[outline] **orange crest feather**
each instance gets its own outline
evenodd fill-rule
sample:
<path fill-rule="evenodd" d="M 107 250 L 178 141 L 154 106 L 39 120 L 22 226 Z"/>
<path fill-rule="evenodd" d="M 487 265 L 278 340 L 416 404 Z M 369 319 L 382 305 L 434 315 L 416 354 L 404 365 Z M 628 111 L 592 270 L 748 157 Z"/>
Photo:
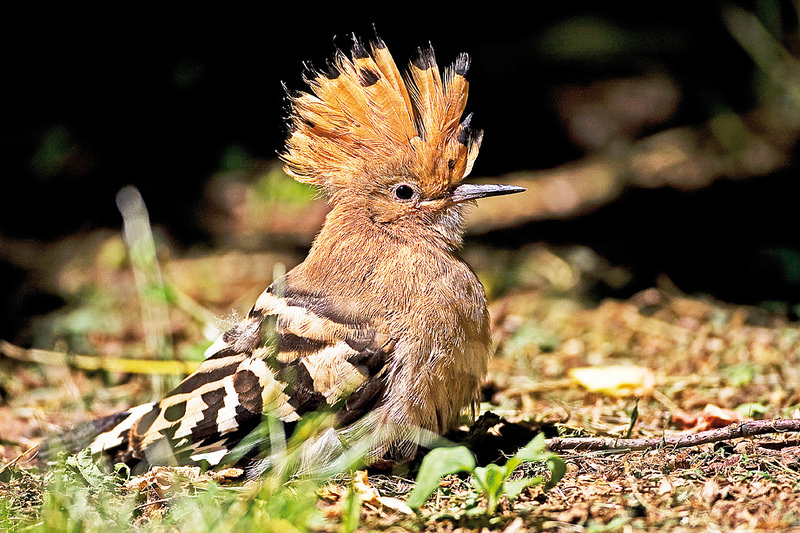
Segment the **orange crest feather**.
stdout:
<path fill-rule="evenodd" d="M 383 41 L 377 37 L 368 50 L 355 38 L 350 59 L 338 50 L 328 72 L 310 72 L 305 78 L 312 92 L 290 94 L 292 128 L 282 157 L 287 172 L 299 181 L 320 187 L 331 195 L 342 189 L 365 187 L 377 175 L 397 175 L 414 178 L 428 195 L 441 194 L 458 183 L 469 174 L 479 149 L 482 132 L 470 130 L 470 115 L 461 121 L 468 94 L 468 84 L 464 76 L 470 63 L 467 54 L 460 54 L 453 65 L 440 74 L 432 48 L 421 49 L 410 65 L 407 77 L 403 78 Z"/>

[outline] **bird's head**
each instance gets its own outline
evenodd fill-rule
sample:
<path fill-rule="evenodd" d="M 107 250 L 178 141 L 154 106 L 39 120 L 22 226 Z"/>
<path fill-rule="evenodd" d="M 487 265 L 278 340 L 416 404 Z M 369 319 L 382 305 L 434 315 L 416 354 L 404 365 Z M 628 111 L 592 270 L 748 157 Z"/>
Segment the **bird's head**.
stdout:
<path fill-rule="evenodd" d="M 461 53 L 452 65 L 440 72 L 432 48 L 420 49 L 410 64 L 406 76 L 402 76 L 383 41 L 377 37 L 367 48 L 355 37 L 350 57 L 338 50 L 326 70 L 309 69 L 305 77 L 312 92 L 290 93 L 290 132 L 282 158 L 287 172 L 298 180 L 316 186 L 324 192 L 335 209 L 352 210 L 395 233 L 429 230 L 454 246 L 459 244 L 462 232 L 464 206 L 481 197 L 522 192 L 524 188 L 511 186 L 462 184 L 462 180 L 470 173 L 481 143 L 482 131 L 471 129 L 471 114 L 462 119 L 468 92 L 466 77 L 470 57 Z"/>

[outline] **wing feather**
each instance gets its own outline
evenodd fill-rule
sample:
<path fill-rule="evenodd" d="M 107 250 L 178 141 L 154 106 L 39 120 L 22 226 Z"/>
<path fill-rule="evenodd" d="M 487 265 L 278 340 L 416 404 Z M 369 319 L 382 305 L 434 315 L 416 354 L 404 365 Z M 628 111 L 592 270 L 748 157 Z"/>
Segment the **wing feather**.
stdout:
<path fill-rule="evenodd" d="M 91 451 L 121 458 L 142 468 L 155 464 L 180 464 L 203 463 L 213 466 L 224 465 L 229 454 L 268 416 L 281 421 L 288 430 L 306 413 L 334 407 L 343 411 L 334 421 L 340 426 L 363 417 L 383 392 L 382 369 L 394 346 L 393 341 L 370 327 L 369 321 L 331 303 L 329 298 L 293 289 L 282 278 L 264 291 L 246 317 L 219 337 L 206 354 L 206 358 L 195 372 L 187 377 L 159 402 L 137 407 L 108 431 L 97 437 L 91 445 Z M 252 460 L 253 456 L 268 453 L 268 438 L 252 441 L 253 453 L 237 449 L 237 455 Z"/>

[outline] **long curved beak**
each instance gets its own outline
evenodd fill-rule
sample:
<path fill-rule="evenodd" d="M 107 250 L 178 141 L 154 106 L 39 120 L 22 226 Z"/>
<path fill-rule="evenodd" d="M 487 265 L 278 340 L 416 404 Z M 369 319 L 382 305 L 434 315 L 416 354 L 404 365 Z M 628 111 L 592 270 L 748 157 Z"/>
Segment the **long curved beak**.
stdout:
<path fill-rule="evenodd" d="M 455 203 L 487 197 L 519 193 L 527 190 L 526 188 L 512 185 L 492 184 L 462 184 L 453 190 L 451 197 L 451 201 Z"/>

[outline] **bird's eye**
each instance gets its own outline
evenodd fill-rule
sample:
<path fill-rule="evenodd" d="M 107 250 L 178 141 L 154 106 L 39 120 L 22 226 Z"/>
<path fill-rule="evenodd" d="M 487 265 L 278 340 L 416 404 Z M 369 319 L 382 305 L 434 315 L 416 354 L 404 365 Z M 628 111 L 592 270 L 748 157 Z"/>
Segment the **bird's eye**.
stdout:
<path fill-rule="evenodd" d="M 395 186 L 392 191 L 395 198 L 402 201 L 407 201 L 413 199 L 416 193 L 415 189 L 409 185 L 404 183 L 402 183 Z"/>

